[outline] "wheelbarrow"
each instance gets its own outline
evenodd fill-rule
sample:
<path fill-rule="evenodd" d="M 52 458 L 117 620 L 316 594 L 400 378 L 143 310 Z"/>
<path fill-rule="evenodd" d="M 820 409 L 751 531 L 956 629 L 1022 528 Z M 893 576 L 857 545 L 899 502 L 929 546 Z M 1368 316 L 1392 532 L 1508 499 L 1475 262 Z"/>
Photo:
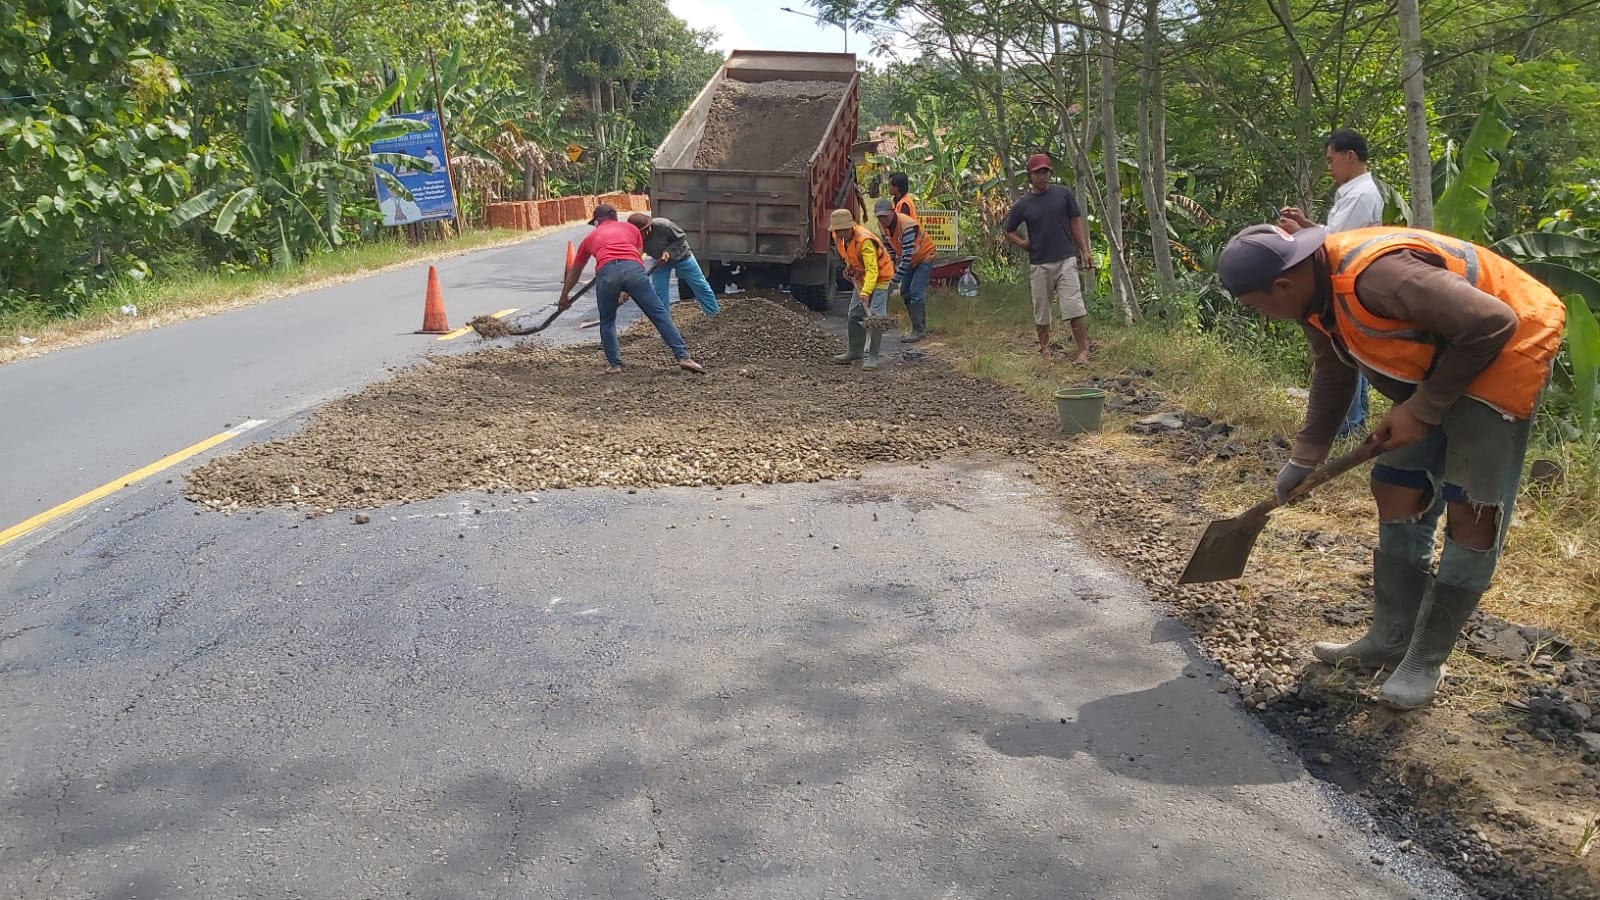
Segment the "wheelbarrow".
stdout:
<path fill-rule="evenodd" d="M 969 256 L 936 258 L 932 261 L 933 267 L 930 278 L 930 283 L 934 285 L 953 286 L 967 273 L 971 272 L 975 257 Z M 974 271 L 972 276 L 976 281 L 978 277 Z"/>

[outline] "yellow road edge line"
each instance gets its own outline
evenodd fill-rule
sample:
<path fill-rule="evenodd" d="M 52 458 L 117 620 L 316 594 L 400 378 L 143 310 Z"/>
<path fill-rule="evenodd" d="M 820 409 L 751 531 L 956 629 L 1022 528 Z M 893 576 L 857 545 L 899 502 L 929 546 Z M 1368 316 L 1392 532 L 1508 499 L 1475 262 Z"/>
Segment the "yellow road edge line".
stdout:
<path fill-rule="evenodd" d="M 229 440 L 250 429 L 264 424 L 264 420 L 248 420 L 235 427 L 207 438 L 25 520 L 0 532 L 0 547 L 37 530 L 53 521 L 69 514 Z"/>
<path fill-rule="evenodd" d="M 437 341 L 449 341 L 460 337 L 468 333 L 473 330 L 470 326 L 464 326 L 437 337 Z M 518 308 L 510 308 L 490 314 L 490 318 L 501 319 L 518 311 Z"/>

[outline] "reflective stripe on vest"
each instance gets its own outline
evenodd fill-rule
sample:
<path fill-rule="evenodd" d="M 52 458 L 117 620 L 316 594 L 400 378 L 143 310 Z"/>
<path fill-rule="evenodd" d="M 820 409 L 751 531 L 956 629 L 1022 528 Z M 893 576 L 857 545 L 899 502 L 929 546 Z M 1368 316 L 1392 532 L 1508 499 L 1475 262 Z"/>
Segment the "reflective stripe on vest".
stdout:
<path fill-rule="evenodd" d="M 902 242 L 903 230 L 908 227 L 917 227 L 918 234 L 910 264 L 916 266 L 935 257 L 937 251 L 930 237 L 923 231 L 915 217 L 903 214 L 897 214 L 884 238 L 898 265 Z"/>
<path fill-rule="evenodd" d="M 1496 358 L 1468 386 L 1466 394 L 1513 418 L 1529 418 L 1549 377 L 1550 365 L 1558 350 L 1565 321 L 1565 305 L 1551 290 L 1509 261 L 1487 249 L 1446 235 L 1413 228 L 1374 227 L 1329 234 L 1324 245 L 1331 277 L 1332 299 L 1329 313 L 1313 317 L 1309 324 L 1336 339 L 1347 353 L 1367 368 L 1398 381 L 1419 384 L 1431 373 L 1438 351 L 1437 336 L 1412 322 L 1379 317 L 1363 307 L 1355 291 L 1356 279 L 1376 259 L 1399 250 L 1410 250 L 1441 259 L 1447 269 L 1480 290 L 1504 301 L 1518 317 L 1518 328 Z"/>
<path fill-rule="evenodd" d="M 858 271 L 864 271 L 861 248 L 861 241 L 871 241 L 875 246 L 877 261 L 879 285 L 884 286 L 894 275 L 894 261 L 885 248 L 884 244 L 874 233 L 859 225 L 854 225 L 850 240 L 842 242 L 835 238 L 835 248 L 848 268 Z"/>

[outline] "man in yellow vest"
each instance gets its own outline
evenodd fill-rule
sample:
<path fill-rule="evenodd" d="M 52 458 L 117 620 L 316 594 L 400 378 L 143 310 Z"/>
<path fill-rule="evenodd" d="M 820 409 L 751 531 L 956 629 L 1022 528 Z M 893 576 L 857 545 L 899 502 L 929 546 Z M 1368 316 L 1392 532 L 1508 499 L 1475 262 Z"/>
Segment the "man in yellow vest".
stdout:
<path fill-rule="evenodd" d="M 886 318 L 889 285 L 894 275 L 894 263 L 880 239 L 869 230 L 856 223 L 850 210 L 835 209 L 830 216 L 830 225 L 835 249 L 843 262 L 847 277 L 855 287 L 847 317 L 848 341 L 846 352 L 832 358 L 834 362 L 847 365 L 852 361 L 863 359 L 863 347 L 866 351 L 862 368 L 869 371 L 878 368 L 882 333 L 878 328 L 870 329 L 870 344 L 865 320 L 870 317 Z"/>
<path fill-rule="evenodd" d="M 901 338 L 902 343 L 913 343 L 923 340 L 926 332 L 926 300 L 936 249 L 931 239 L 924 233 L 916 219 L 909 214 L 898 212 L 893 202 L 884 197 L 875 203 L 875 216 L 879 223 L 883 240 L 895 264 L 893 282 L 897 284 L 913 328 L 910 333 Z"/>
<path fill-rule="evenodd" d="M 1256 225 L 1237 234 L 1218 257 L 1220 281 L 1242 304 L 1272 319 L 1299 322 L 1315 356 L 1307 415 L 1276 485 L 1281 500 L 1325 459 L 1350 403 L 1359 371 L 1394 404 L 1369 436 L 1383 448 L 1370 477 L 1379 517 L 1379 543 L 1374 558 L 1374 616 L 1367 634 L 1350 644 L 1317 643 L 1312 653 L 1325 662 L 1394 670 L 1379 692 L 1380 703 L 1411 710 L 1431 703 L 1459 633 L 1491 581 L 1516 499 L 1533 417 L 1549 378 L 1565 321 L 1565 306 L 1548 288 L 1502 257 L 1472 243 L 1419 229 L 1376 227 L 1333 233 L 1316 226 L 1290 233 L 1274 225 Z M 1434 572 L 1434 536 L 1441 513 L 1447 520 L 1444 548 Z"/>

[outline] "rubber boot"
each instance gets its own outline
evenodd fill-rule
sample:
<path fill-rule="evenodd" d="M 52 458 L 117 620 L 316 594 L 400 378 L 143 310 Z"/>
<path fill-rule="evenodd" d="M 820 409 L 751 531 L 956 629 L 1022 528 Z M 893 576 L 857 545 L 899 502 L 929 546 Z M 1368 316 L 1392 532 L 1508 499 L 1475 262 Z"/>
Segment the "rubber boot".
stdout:
<path fill-rule="evenodd" d="M 1380 550 L 1374 553 L 1373 569 L 1374 583 L 1374 608 L 1371 625 L 1364 636 L 1351 643 L 1316 642 L 1311 651 L 1317 659 L 1332 665 L 1353 665 L 1365 668 L 1395 668 L 1406 655 L 1422 598 L 1432 582 L 1432 573 L 1420 567 L 1406 554 Z"/>
<path fill-rule="evenodd" d="M 860 320 L 851 317 L 847 324 L 848 345 L 845 353 L 832 357 L 833 362 L 844 365 L 863 358 L 863 347 L 866 341 L 866 328 Z"/>
<path fill-rule="evenodd" d="M 1451 585 L 1435 580 L 1423 597 L 1415 629 L 1407 652 L 1402 661 L 1380 690 L 1378 697 L 1380 703 L 1402 710 L 1421 709 L 1432 702 L 1443 675 L 1443 665 L 1453 648 L 1466 621 L 1478 605 L 1482 592 Z"/>
<path fill-rule="evenodd" d="M 882 338 L 881 330 L 871 329 L 866 359 L 862 364 L 862 370 L 876 370 L 880 364 L 880 349 Z"/>
<path fill-rule="evenodd" d="M 913 343 L 923 340 L 926 334 L 926 306 L 925 302 L 905 304 L 910 319 L 912 328 L 910 334 L 900 337 L 901 343 Z"/>

